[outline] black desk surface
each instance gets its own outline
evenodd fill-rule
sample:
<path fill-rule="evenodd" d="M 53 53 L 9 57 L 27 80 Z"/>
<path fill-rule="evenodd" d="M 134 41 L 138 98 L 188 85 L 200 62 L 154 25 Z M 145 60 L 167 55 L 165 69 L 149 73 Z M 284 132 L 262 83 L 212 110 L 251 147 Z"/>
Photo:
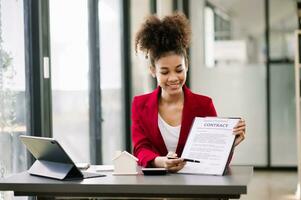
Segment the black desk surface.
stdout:
<path fill-rule="evenodd" d="M 81 180 L 79 181 L 60 181 L 52 179 L 32 176 L 26 172 L 19 173 L 3 179 L 0 179 L 0 191 L 14 191 L 15 195 L 34 196 L 87 196 L 120 197 L 216 197 L 239 198 L 241 194 L 247 194 L 247 185 L 251 178 L 253 173 L 253 166 L 231 166 L 229 172 L 224 176 L 209 176 L 201 175 L 179 174 L 169 174 L 161 176 L 148 176 L 140 175 L 116 176 L 112 175 L 112 172 L 102 172 L 102 174 L 106 174 L 108 176 Z"/>

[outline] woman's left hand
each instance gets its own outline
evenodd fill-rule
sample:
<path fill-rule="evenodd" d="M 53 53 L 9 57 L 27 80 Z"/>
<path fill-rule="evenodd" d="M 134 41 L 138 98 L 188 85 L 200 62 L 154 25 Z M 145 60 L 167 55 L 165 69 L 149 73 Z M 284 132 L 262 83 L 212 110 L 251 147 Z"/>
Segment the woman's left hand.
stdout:
<path fill-rule="evenodd" d="M 245 139 L 246 131 L 246 124 L 244 119 L 240 119 L 236 126 L 235 126 L 233 130 L 233 134 L 236 136 L 234 146 L 236 146 L 240 143 Z"/>

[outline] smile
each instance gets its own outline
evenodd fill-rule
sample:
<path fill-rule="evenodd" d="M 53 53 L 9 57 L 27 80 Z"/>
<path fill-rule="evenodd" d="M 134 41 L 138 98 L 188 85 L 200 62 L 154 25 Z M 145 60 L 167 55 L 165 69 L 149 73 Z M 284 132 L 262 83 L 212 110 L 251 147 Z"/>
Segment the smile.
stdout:
<path fill-rule="evenodd" d="M 181 84 L 168 84 L 168 88 L 169 87 L 173 89 L 177 89 L 180 85 Z"/>

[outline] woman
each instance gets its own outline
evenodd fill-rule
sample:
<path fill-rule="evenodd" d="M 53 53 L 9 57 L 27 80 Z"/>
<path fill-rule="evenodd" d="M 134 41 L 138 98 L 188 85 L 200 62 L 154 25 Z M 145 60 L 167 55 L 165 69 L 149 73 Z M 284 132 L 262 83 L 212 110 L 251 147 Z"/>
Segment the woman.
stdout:
<path fill-rule="evenodd" d="M 150 69 L 151 74 L 157 81 L 158 87 L 151 93 L 135 97 L 132 104 L 132 139 L 134 150 L 134 154 L 139 160 L 139 164 L 144 167 L 163 167 L 172 172 L 176 172 L 183 168 L 185 164 L 184 160 L 180 158 L 189 133 L 189 130 L 195 117 L 217 116 L 212 100 L 208 97 L 192 93 L 185 85 L 188 68 L 187 50 L 189 46 L 191 30 L 187 19 L 182 13 L 176 13 L 161 20 L 153 15 L 148 17 L 137 34 L 135 41 L 135 49 L 138 49 L 145 53 L 150 59 L 151 64 Z M 241 119 L 233 131 L 236 136 L 235 146 L 239 144 L 245 137 L 245 121 Z M 168 159 L 169 156 L 177 158 L 175 159 Z"/>

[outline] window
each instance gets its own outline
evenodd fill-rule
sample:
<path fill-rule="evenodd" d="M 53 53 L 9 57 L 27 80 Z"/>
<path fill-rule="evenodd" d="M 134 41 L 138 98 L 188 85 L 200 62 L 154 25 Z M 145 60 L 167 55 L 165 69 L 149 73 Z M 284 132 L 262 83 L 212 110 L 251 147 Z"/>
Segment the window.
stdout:
<path fill-rule="evenodd" d="M 53 137 L 59 140 L 75 162 L 90 162 L 89 129 L 89 103 L 88 80 L 89 63 L 88 56 L 88 26 L 87 1 L 77 0 L 49 0 L 50 14 L 51 62 L 52 90 Z"/>
<path fill-rule="evenodd" d="M 293 64 L 295 53 L 295 36 L 294 32 L 298 29 L 298 23 L 296 5 L 296 1 L 282 1 L 270 0 L 269 19 L 270 30 L 269 34 L 270 46 L 270 91 L 271 99 L 270 97 L 271 135 L 271 164 L 274 166 L 296 166 L 297 164 L 296 126 L 295 95 L 295 85 L 294 62 Z"/>
<path fill-rule="evenodd" d="M 124 114 L 122 76 L 121 69 L 122 65 L 121 60 L 121 51 L 122 53 L 121 43 L 122 30 L 121 23 L 121 1 L 117 0 L 100 0 L 99 3 L 100 50 L 100 76 L 101 84 L 100 82 L 101 94 L 101 113 L 103 121 L 102 124 L 102 140 L 103 164 L 111 164 L 117 150 L 125 150 L 125 141 Z"/>
<path fill-rule="evenodd" d="M 24 44 L 24 28 L 23 5 L 23 0 L 13 1 L 8 1 L 0 0 L 0 57 L 1 61 L 0 72 L 0 178 L 15 173 L 25 170 L 27 167 L 27 161 L 25 149 L 19 140 L 19 135 L 26 134 L 25 84 L 25 67 Z M 12 198 L 13 195 L 7 192 L 0 192 L 0 199 L 7 199 Z"/>
<path fill-rule="evenodd" d="M 150 74 L 149 69 L 149 60 L 146 60 L 144 53 L 138 51 L 137 55 L 134 49 L 135 36 L 143 21 L 150 13 L 150 5 L 149 1 L 145 2 L 146 1 L 135 0 L 131 0 L 131 61 L 132 61 L 131 65 L 132 69 L 131 68 L 132 73 L 131 78 L 132 76 L 132 92 L 133 96 L 138 95 L 145 93 L 152 92 L 154 85 L 154 83 Z M 163 13 L 168 6 L 168 2 L 159 1 L 157 6 L 160 7 L 159 11 Z M 170 8 L 171 6 L 173 4 L 170 4 Z"/>

